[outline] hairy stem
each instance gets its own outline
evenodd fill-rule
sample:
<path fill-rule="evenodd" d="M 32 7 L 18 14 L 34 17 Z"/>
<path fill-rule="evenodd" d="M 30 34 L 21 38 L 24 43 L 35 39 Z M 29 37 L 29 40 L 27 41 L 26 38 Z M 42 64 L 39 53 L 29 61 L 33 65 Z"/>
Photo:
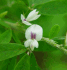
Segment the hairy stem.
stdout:
<path fill-rule="evenodd" d="M 54 40 L 47 38 L 43 37 L 42 40 L 43 41 L 44 41 L 53 46 L 64 52 L 66 55 L 67 53 L 67 49 L 64 48 L 62 44 L 61 45 L 57 44 Z"/>

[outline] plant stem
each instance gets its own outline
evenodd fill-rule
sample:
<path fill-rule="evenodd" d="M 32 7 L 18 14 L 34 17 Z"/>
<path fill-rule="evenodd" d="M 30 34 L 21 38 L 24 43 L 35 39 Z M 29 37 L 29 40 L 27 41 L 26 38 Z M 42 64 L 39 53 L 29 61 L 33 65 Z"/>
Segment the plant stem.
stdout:
<path fill-rule="evenodd" d="M 64 48 L 62 44 L 61 45 L 57 44 L 54 40 L 47 38 L 43 37 L 42 40 L 43 41 L 44 41 L 53 46 L 64 52 L 66 55 L 67 53 L 67 49 Z"/>
<path fill-rule="evenodd" d="M 22 25 L 21 27 L 21 25 L 17 23 L 13 23 L 5 21 L 6 25 L 7 24 L 13 29 L 23 33 L 25 32 L 25 28 L 24 30 Z"/>

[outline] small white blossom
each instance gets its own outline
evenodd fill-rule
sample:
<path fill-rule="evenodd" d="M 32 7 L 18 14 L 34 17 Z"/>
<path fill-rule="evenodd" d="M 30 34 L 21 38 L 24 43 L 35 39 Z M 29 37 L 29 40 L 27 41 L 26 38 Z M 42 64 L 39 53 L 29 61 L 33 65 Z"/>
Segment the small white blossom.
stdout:
<path fill-rule="evenodd" d="M 35 40 L 40 41 L 42 39 L 43 31 L 42 27 L 36 24 L 33 25 L 32 24 L 29 28 L 28 27 L 25 33 L 25 35 L 26 39 L 37 39 Z"/>
<path fill-rule="evenodd" d="M 32 25 L 32 24 L 28 22 L 31 21 L 38 19 L 41 15 L 39 14 L 38 16 L 38 10 L 37 13 L 35 8 L 33 11 L 31 11 L 27 17 L 28 18 L 23 17 L 25 16 L 21 14 L 21 18 L 22 22 L 23 23 L 27 25 Z"/>
<path fill-rule="evenodd" d="M 37 49 L 38 47 L 38 43 L 35 39 L 31 40 L 33 39 L 27 39 L 29 40 L 25 41 L 24 45 L 26 46 L 24 47 L 29 47 L 29 45 L 32 51 L 33 51 L 35 46 Z"/>
<path fill-rule="evenodd" d="M 42 27 L 36 24 L 35 24 L 33 25 L 32 25 L 28 28 L 27 29 L 25 33 L 25 38 L 26 36 L 27 41 L 25 41 L 24 45 L 26 46 L 24 47 L 29 47 L 29 45 L 32 51 L 34 50 L 34 47 L 38 48 L 38 42 L 36 41 L 40 41 L 42 39 L 43 31 Z"/>

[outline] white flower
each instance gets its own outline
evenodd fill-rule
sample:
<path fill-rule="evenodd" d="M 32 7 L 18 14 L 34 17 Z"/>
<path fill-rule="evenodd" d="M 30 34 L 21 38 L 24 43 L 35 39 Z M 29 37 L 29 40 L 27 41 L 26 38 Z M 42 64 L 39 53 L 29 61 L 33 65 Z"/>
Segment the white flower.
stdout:
<path fill-rule="evenodd" d="M 38 48 L 38 42 L 36 41 L 40 41 L 42 39 L 43 31 L 42 27 L 36 24 L 35 24 L 33 25 L 32 25 L 28 28 L 27 29 L 25 33 L 25 38 L 26 36 L 27 41 L 25 41 L 24 45 L 26 46 L 24 47 L 29 47 L 29 45 L 32 51 L 34 50 L 34 47 Z"/>
<path fill-rule="evenodd" d="M 36 24 L 32 25 L 28 28 L 27 29 L 25 33 L 26 40 L 27 39 L 36 39 L 37 41 L 41 40 L 43 32 L 43 31 L 42 27 Z"/>
<path fill-rule="evenodd" d="M 34 10 L 30 12 L 26 19 L 25 18 L 21 13 L 21 17 L 22 23 L 23 23 L 27 25 L 32 25 L 32 24 L 28 22 L 31 21 L 38 19 L 41 15 L 39 14 L 38 16 L 38 10 L 37 13 L 35 8 Z"/>
<path fill-rule="evenodd" d="M 29 45 L 32 51 L 33 51 L 35 46 L 37 49 L 38 47 L 38 43 L 35 39 L 31 40 L 33 39 L 27 39 L 29 40 L 25 41 L 24 45 L 26 46 L 24 47 L 29 47 Z"/>

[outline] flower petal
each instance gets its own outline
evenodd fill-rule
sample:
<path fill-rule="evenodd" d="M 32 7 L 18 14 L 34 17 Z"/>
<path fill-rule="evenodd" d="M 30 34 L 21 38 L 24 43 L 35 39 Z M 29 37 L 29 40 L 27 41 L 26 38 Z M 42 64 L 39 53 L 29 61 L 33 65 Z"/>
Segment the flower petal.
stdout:
<path fill-rule="evenodd" d="M 24 15 L 21 14 L 21 19 L 23 22 L 25 18 Z"/>
<path fill-rule="evenodd" d="M 32 25 L 32 24 L 26 21 L 24 21 L 22 22 L 26 25 Z"/>
<path fill-rule="evenodd" d="M 31 41 L 30 46 L 31 50 L 33 51 L 35 47 L 38 48 L 38 43 L 35 39 Z"/>
<path fill-rule="evenodd" d="M 40 15 L 37 15 L 29 20 L 30 21 L 32 21 L 37 19 L 42 15 L 38 14 Z"/>
<path fill-rule="evenodd" d="M 35 39 L 31 41 L 30 47 L 33 46 L 37 48 L 38 48 L 38 43 Z"/>
<path fill-rule="evenodd" d="M 28 28 L 27 29 L 25 33 L 26 40 L 27 39 L 31 39 L 31 32 L 34 34 L 36 34 L 36 39 L 37 41 L 41 40 L 43 34 L 43 30 L 42 27 L 36 24 L 32 25 Z"/>
<path fill-rule="evenodd" d="M 32 11 L 31 11 L 27 17 L 26 20 L 29 21 L 31 21 L 29 20 L 33 18 L 39 13 L 35 11 L 37 10 L 36 9 Z"/>
<path fill-rule="evenodd" d="M 25 47 L 29 47 L 31 42 L 31 39 L 28 40 L 24 42 Z"/>

